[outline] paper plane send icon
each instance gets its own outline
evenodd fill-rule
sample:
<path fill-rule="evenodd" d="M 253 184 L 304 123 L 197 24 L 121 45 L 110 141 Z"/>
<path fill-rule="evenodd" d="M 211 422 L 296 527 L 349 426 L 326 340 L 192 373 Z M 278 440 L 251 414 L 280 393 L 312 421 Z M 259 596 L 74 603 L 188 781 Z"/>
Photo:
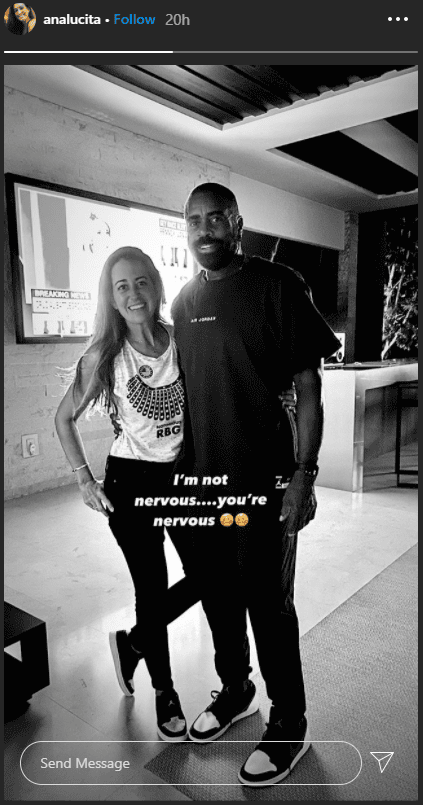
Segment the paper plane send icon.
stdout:
<path fill-rule="evenodd" d="M 394 753 L 395 752 L 370 752 L 371 755 L 378 761 L 381 774 L 383 772 L 391 759 Z"/>

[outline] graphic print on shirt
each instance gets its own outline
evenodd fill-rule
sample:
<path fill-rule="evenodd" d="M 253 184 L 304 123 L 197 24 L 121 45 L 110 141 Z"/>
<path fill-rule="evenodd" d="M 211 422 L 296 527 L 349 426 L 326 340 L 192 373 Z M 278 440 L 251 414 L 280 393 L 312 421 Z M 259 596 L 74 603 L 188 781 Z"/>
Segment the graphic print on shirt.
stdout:
<path fill-rule="evenodd" d="M 184 409 L 184 395 L 182 383 L 180 376 L 172 383 L 161 387 L 152 388 L 145 383 L 139 375 L 137 375 L 129 379 L 127 386 L 128 391 L 127 398 L 131 404 L 141 415 L 151 419 L 162 421 L 172 419 L 177 415 L 182 414 Z"/>
<path fill-rule="evenodd" d="M 164 463 L 174 461 L 181 447 L 183 436 L 184 391 L 182 376 L 179 369 L 175 342 L 170 338 L 168 347 L 162 355 L 156 358 L 140 354 L 126 341 L 115 359 L 114 366 L 114 390 L 116 406 L 116 415 L 111 415 L 115 438 L 111 448 L 111 454 L 117 457 Z"/>
<path fill-rule="evenodd" d="M 139 369 L 139 374 L 141 377 L 150 378 L 153 374 L 153 370 L 150 366 L 146 365 L 142 365 Z"/>

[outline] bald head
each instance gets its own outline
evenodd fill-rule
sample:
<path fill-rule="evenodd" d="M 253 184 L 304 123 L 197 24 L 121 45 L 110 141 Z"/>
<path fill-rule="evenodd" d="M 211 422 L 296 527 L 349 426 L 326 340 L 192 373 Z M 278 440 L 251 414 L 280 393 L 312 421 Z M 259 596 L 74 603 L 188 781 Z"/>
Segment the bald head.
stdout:
<path fill-rule="evenodd" d="M 210 195 L 223 204 L 238 216 L 239 212 L 236 198 L 233 192 L 228 188 L 218 183 L 209 182 L 211 183 L 202 183 L 194 188 L 189 195 L 185 203 L 184 212 L 185 217 L 187 217 L 187 210 L 193 198 L 199 195 L 204 194 Z"/>

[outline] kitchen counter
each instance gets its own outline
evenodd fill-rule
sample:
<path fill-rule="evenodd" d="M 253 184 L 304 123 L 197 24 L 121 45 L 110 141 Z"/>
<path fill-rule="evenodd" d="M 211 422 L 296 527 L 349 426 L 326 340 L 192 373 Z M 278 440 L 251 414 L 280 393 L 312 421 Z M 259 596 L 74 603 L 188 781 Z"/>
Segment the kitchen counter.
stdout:
<path fill-rule="evenodd" d="M 405 360 L 401 360 L 365 362 L 356 362 L 348 364 L 325 364 L 325 370 L 331 370 L 335 369 L 342 370 L 352 370 L 359 371 L 377 368 L 385 368 L 389 366 L 393 366 L 398 367 L 417 363 L 416 359 L 407 359 Z"/>
<path fill-rule="evenodd" d="M 416 360 L 360 363 L 341 365 L 326 365 L 324 374 L 325 418 L 324 438 L 319 458 L 320 470 L 317 483 L 322 486 L 354 492 L 361 492 L 363 488 L 365 406 L 366 391 L 393 385 L 397 383 L 418 380 L 418 365 Z"/>

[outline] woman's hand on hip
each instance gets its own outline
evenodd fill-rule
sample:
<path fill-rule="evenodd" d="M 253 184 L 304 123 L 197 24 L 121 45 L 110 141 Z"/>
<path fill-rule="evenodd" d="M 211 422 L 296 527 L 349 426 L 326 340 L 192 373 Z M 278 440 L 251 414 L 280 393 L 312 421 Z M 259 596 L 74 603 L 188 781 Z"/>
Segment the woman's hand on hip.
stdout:
<path fill-rule="evenodd" d="M 79 483 L 79 487 L 85 504 L 90 508 L 103 514 L 107 517 L 109 512 L 113 512 L 114 508 L 112 504 L 105 494 L 103 487 L 103 482 L 91 479 Z"/>

